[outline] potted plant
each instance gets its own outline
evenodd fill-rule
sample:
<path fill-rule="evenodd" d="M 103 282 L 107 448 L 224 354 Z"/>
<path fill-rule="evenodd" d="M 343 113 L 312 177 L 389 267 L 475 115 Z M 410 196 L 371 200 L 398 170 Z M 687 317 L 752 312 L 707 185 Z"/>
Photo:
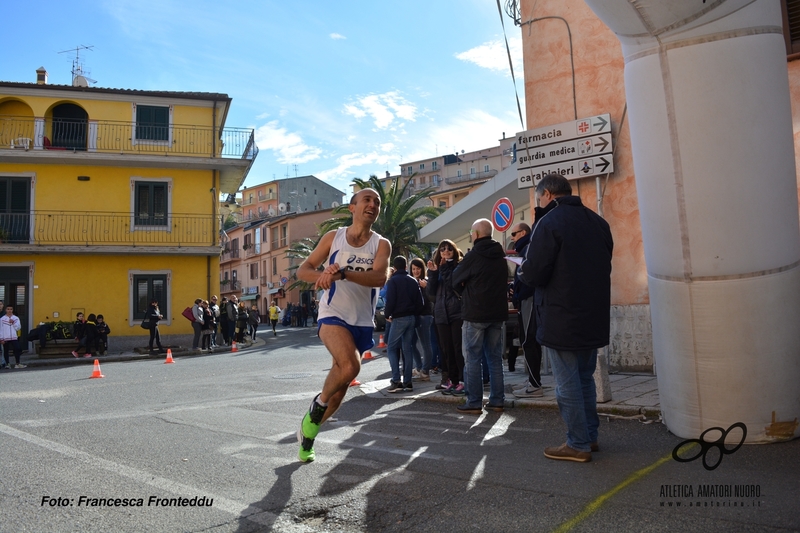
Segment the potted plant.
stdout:
<path fill-rule="evenodd" d="M 220 281 L 220 285 L 223 287 L 227 286 L 230 282 L 230 279 L 227 279 L 227 278 Z"/>
<path fill-rule="evenodd" d="M 247 250 L 251 248 L 252 246 L 252 244 L 248 243 L 246 243 L 242 245 L 243 250 Z"/>

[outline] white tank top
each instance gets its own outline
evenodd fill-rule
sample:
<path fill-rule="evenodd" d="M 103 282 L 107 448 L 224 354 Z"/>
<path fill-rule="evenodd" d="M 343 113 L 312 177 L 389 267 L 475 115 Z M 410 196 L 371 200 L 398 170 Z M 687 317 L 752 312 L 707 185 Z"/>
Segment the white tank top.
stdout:
<path fill-rule="evenodd" d="M 339 318 L 351 326 L 374 327 L 374 315 L 377 302 L 378 292 L 376 288 L 365 287 L 347 280 L 334 281 L 331 288 L 324 291 L 319 306 L 318 318 L 335 317 Z M 348 271 L 361 271 L 372 270 L 379 243 L 381 236 L 375 232 L 363 246 L 357 248 L 347 244 L 346 233 L 347 227 L 342 227 L 337 230 L 332 243 L 327 265 L 338 263 L 340 268 L 346 267 Z"/>

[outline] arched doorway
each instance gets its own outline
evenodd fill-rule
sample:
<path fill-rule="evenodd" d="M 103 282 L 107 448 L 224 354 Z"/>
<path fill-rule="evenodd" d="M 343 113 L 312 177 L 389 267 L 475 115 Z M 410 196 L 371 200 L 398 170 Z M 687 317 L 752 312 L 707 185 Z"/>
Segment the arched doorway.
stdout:
<path fill-rule="evenodd" d="M 52 113 L 52 138 L 51 142 L 53 147 L 70 149 L 75 150 L 86 150 L 87 144 L 87 130 L 88 114 L 80 107 L 74 104 L 66 103 L 54 107 Z"/>

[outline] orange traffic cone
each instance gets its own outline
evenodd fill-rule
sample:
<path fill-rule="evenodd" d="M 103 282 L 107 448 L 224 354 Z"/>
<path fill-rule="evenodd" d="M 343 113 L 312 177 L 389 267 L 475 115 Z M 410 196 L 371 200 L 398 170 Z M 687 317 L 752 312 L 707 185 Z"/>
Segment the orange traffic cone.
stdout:
<path fill-rule="evenodd" d="M 232 341 L 232 345 L 231 352 L 237 352 L 238 350 L 237 346 L 236 341 Z"/>
<path fill-rule="evenodd" d="M 167 349 L 167 356 L 165 362 L 165 364 L 170 364 L 174 363 L 173 357 L 172 356 L 171 349 Z"/>
<path fill-rule="evenodd" d="M 94 366 L 92 376 L 91 374 L 90 379 L 97 378 L 102 378 L 106 377 L 101 373 L 99 362 L 99 360 L 95 358 L 94 362 Z"/>
<path fill-rule="evenodd" d="M 351 382 L 349 386 L 351 387 L 356 386 L 362 385 L 360 384 L 362 383 L 358 381 L 357 378 L 354 378 Z"/>
<path fill-rule="evenodd" d="M 363 353 L 362 358 L 364 360 L 369 360 L 374 359 L 374 357 L 369 350 Z"/>
<path fill-rule="evenodd" d="M 384 348 L 387 346 L 384 341 L 384 337 L 382 333 L 379 337 L 379 341 L 378 348 Z"/>

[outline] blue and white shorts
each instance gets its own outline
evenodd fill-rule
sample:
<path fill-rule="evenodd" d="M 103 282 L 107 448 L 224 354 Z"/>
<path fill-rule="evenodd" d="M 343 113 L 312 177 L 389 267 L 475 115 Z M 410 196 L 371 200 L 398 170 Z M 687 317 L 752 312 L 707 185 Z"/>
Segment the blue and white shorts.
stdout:
<path fill-rule="evenodd" d="M 318 335 L 320 327 L 324 324 L 343 327 L 347 329 L 352 335 L 355 345 L 360 354 L 362 354 L 374 346 L 373 331 L 374 327 L 353 326 L 348 324 L 340 318 L 334 317 L 326 317 L 318 319 Z"/>

